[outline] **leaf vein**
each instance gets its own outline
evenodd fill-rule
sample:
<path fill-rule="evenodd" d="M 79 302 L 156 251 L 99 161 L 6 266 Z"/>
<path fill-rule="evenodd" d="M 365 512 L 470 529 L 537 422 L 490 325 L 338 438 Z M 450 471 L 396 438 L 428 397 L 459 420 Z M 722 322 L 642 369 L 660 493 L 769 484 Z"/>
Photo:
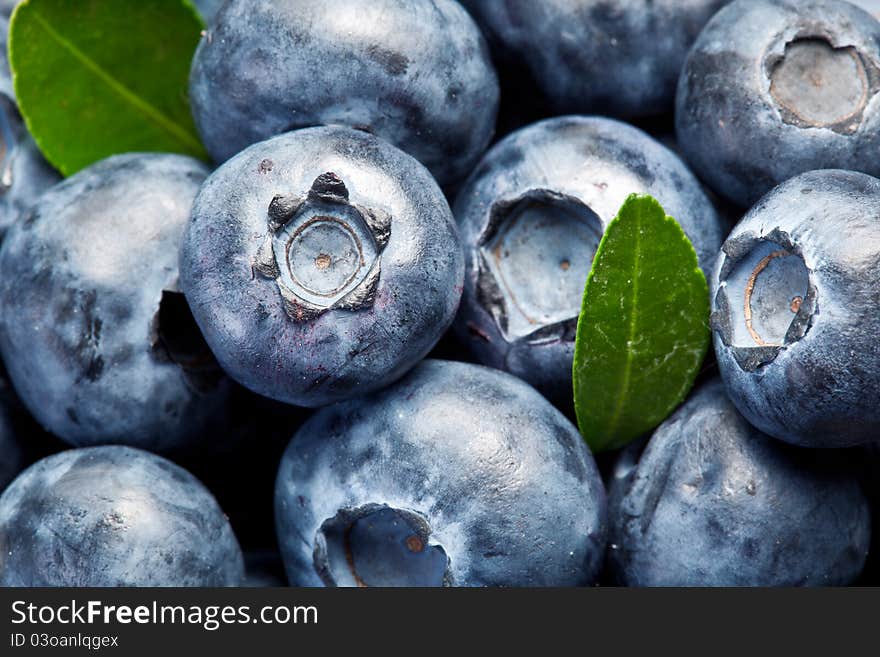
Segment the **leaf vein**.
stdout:
<path fill-rule="evenodd" d="M 38 11 L 33 11 L 32 15 L 48 36 L 121 97 L 181 144 L 191 152 L 199 153 L 203 152 L 202 144 L 186 130 L 167 117 L 158 109 L 138 96 L 127 87 L 107 72 L 69 40 L 56 31 L 44 17 Z"/>
<path fill-rule="evenodd" d="M 635 234 L 633 248 L 633 271 L 630 298 L 631 307 L 625 353 L 625 360 L 614 410 L 609 421 L 607 432 L 610 440 L 615 440 L 630 387 L 634 354 L 633 343 L 635 339 L 638 320 L 639 273 L 638 262 L 641 257 L 641 241 L 642 213 L 638 211 L 635 215 Z"/>

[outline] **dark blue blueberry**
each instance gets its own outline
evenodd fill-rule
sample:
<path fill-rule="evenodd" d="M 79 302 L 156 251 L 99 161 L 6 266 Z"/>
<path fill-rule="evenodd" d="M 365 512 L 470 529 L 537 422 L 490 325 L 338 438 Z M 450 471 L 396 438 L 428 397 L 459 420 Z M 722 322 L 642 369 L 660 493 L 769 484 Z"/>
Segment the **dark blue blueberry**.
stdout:
<path fill-rule="evenodd" d="M 628 194 L 643 193 L 654 195 L 681 225 L 694 244 L 703 270 L 709 272 L 723 237 L 718 216 L 693 175 L 673 153 L 636 128 L 605 118 L 563 117 L 537 123 L 512 134 L 491 149 L 457 197 L 455 209 L 467 259 L 464 294 L 455 328 L 481 362 L 525 378 L 555 402 L 570 403 L 574 336 L 585 283 L 596 248 L 608 223 L 615 217 Z"/>
<path fill-rule="evenodd" d="M 736 226 L 724 244 L 712 282 L 714 343 L 719 367 L 732 401 L 749 421 L 764 432 L 791 443 L 815 447 L 840 447 L 875 441 L 880 437 L 880 340 L 880 322 L 878 273 L 880 266 L 880 180 L 855 172 L 829 170 L 806 173 L 785 183 L 763 198 Z"/>
<path fill-rule="evenodd" d="M 65 451 L 37 462 L 18 477 L 0 498 L 0 586 L 236 586 L 244 576 L 242 554 L 225 516 L 210 493 L 188 472 L 159 456 L 123 446 L 108 446 Z"/>
<path fill-rule="evenodd" d="M 25 405 L 43 426 L 69 443 L 79 446 L 115 442 L 156 450 L 172 449 L 194 438 L 224 401 L 229 387 L 198 331 L 178 286 L 177 253 L 193 200 L 208 171 L 201 163 L 186 157 L 160 154 L 129 154 L 109 158 L 82 171 L 49 190 L 7 234 L 0 252 L 0 349 L 14 387 Z"/>
<path fill-rule="evenodd" d="M 720 381 L 709 382 L 657 429 L 637 464 L 627 459 L 617 470 L 609 495 L 610 550 L 608 559 L 614 575 L 621 584 L 636 586 L 756 586 L 841 585 L 854 581 L 865 563 L 870 537 L 869 504 L 854 472 L 838 453 L 797 449 L 778 442 L 751 427 L 727 399 Z"/>
<path fill-rule="evenodd" d="M 306 586 L 407 585 L 432 586 L 572 586 L 592 583 L 598 575 L 605 543 L 605 493 L 593 459 L 572 423 L 525 383 L 509 375 L 475 365 L 428 359 L 389 389 L 319 410 L 296 434 L 282 461 L 276 484 L 276 519 L 279 541 L 290 582 Z"/>
<path fill-rule="evenodd" d="M 672 110 L 678 76 L 688 51 L 703 26 L 716 11 L 731 0 L 555 0 L 551 2 L 530 0 L 464 0 L 464 4 L 483 28 L 500 62 L 503 77 L 513 79 L 527 76 L 556 113 L 594 113 L 627 117 L 641 117 L 663 114 Z"/>
<path fill-rule="evenodd" d="M 378 389 L 399 378 L 429 352 L 453 320 L 461 293 L 463 259 L 454 220 L 445 199 L 427 170 L 411 157 L 371 135 L 345 128 L 314 128 L 289 133 L 252 146 L 222 166 L 209 178 L 197 200 L 181 252 L 181 285 L 206 338 L 224 369 L 243 385 L 260 394 L 301 406 L 318 406 Z"/>
<path fill-rule="evenodd" d="M 681 75 L 676 103 L 676 122 L 679 144 L 695 171 L 720 194 L 746 208 L 779 183 L 806 171 L 827 168 L 858 169 L 874 175 L 880 174 L 880 103 L 876 97 L 880 87 L 880 24 L 859 7 L 835 0 L 737 0 L 718 13 L 708 24 L 691 51 Z"/>
<path fill-rule="evenodd" d="M 385 139 L 421 161 L 444 185 L 464 178 L 488 144 L 493 132 L 499 97 L 498 84 L 482 35 L 468 14 L 453 0 L 280 0 L 273 2 L 228 0 L 205 35 L 195 55 L 189 88 L 196 123 L 208 151 L 220 163 L 249 145 L 289 130 L 318 125 L 343 125 L 367 131 Z"/>

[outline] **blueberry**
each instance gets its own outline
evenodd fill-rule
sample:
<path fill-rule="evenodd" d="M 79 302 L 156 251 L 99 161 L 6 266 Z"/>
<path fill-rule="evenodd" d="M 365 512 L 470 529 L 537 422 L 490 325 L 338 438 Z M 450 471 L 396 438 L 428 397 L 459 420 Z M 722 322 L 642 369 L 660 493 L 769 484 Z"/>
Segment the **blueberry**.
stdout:
<path fill-rule="evenodd" d="M 160 457 L 122 445 L 69 450 L 43 459 L 22 473 L 0 497 L 0 586 L 236 586 L 244 576 L 242 554 L 226 518 L 209 492 L 188 472 Z"/>
<path fill-rule="evenodd" d="M 867 499 L 851 469 L 833 453 L 797 449 L 778 442 L 752 428 L 725 397 L 722 384 L 716 380 L 705 385 L 655 432 L 636 466 L 626 463 L 618 470 L 609 495 L 610 550 L 609 563 L 620 584 L 640 586 L 745 586 L 840 585 L 854 581 L 864 565 L 870 538 L 870 514 Z"/>
<path fill-rule="evenodd" d="M 221 162 L 253 143 L 296 128 L 335 124 L 358 128 L 384 138 L 423 162 L 444 185 L 464 178 L 488 144 L 493 131 L 499 96 L 498 85 L 482 35 L 467 13 L 453 0 L 284 0 L 257 3 L 250 0 L 229 0 L 200 44 L 193 63 L 189 89 L 196 123 L 209 153 Z"/>
<path fill-rule="evenodd" d="M 681 75 L 676 104 L 676 127 L 680 146 L 697 173 L 719 193 L 745 208 L 778 184 L 805 171 L 828 168 L 857 169 L 873 175 L 880 175 L 880 105 L 875 97 L 880 87 L 880 24 L 862 10 L 846 2 L 823 0 L 780 2 L 776 0 L 737 0 L 718 13 L 708 24 L 691 50 Z"/>
<path fill-rule="evenodd" d="M 593 256 L 604 231 L 630 193 L 652 193 L 679 222 L 694 244 L 703 270 L 709 270 L 723 238 L 717 214 L 694 177 L 673 153 L 632 126 L 603 118 L 563 117 L 534 124 L 505 138 L 488 153 L 460 193 L 455 206 L 467 258 L 464 295 L 455 327 L 482 363 L 522 376 L 554 401 L 571 403 L 571 371 L 576 325 L 585 284 Z"/>
<path fill-rule="evenodd" d="M 508 83 L 528 76 L 555 113 L 581 112 L 633 117 L 659 115 L 672 110 L 677 79 L 688 50 L 703 26 L 716 11 L 731 0 L 627 0 L 612 2 L 605 0 L 567 0 L 548 2 L 529 0 L 467 0 L 463 2 L 486 33 L 499 58 Z"/>
<path fill-rule="evenodd" d="M 0 348 L 12 382 L 27 408 L 47 429 L 75 446 L 117 442 L 155 450 L 171 449 L 194 438 L 223 402 L 229 387 L 201 337 L 182 295 L 178 291 L 177 253 L 192 202 L 208 170 L 199 162 L 182 156 L 157 154 L 127 154 L 106 159 L 80 172 L 45 193 L 22 220 L 10 229 L 0 251 Z"/>
<path fill-rule="evenodd" d="M 28 131 L 17 107 L 7 57 L 7 43 L 8 21 L 0 17 L 0 237 L 43 192 L 61 180 L 60 174 L 46 162 Z"/>
<path fill-rule="evenodd" d="M 876 440 L 880 434 L 880 357 L 877 271 L 880 267 L 880 181 L 862 173 L 828 170 L 805 173 L 779 186 L 756 205 L 735 228 L 722 248 L 712 283 L 714 343 L 719 367 L 733 402 L 750 422 L 769 435 L 795 444 L 817 447 L 843 447 Z"/>
<path fill-rule="evenodd" d="M 301 406 L 318 406 L 381 388 L 402 375 L 428 353 L 452 321 L 461 295 L 463 260 L 454 220 L 442 193 L 424 166 L 387 143 L 357 130 L 324 127 L 296 131 L 254 145 L 220 167 L 208 180 L 197 199 L 181 253 L 181 284 L 207 340 L 224 369 L 241 384 L 262 395 Z"/>
<path fill-rule="evenodd" d="M 282 460 L 276 484 L 276 519 L 279 542 L 290 582 L 305 586 L 442 586 L 569 586 L 593 583 L 600 567 L 605 535 L 605 494 L 593 459 L 573 425 L 529 386 L 506 374 L 471 364 L 426 360 L 392 388 L 320 410 L 298 431 Z"/>

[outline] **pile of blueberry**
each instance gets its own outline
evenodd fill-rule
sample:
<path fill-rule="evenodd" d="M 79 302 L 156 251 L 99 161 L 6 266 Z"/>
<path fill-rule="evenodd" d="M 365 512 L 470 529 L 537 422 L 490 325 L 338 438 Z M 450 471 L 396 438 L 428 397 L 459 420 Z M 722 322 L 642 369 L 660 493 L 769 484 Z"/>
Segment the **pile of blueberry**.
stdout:
<path fill-rule="evenodd" d="M 0 180 L 0 356 L 0 584 L 27 586 L 211 586 L 281 584 L 330 586 L 821 585 L 874 581 L 876 567 L 869 558 L 876 440 L 880 440 L 880 179 L 880 53 L 880 23 L 865 9 L 841 0 L 230 0 L 198 3 L 210 21 L 193 60 L 189 90 L 196 126 L 217 169 L 181 155 L 130 153 L 107 158 L 62 181 L 42 158 L 20 119 L 6 66 L 0 79 L 0 134 L 5 145 Z M 710 283 L 714 349 L 690 398 L 651 435 L 615 453 L 592 455 L 573 424 L 571 369 L 578 312 L 593 255 L 608 224 L 631 193 L 652 194 L 682 226 Z"/>

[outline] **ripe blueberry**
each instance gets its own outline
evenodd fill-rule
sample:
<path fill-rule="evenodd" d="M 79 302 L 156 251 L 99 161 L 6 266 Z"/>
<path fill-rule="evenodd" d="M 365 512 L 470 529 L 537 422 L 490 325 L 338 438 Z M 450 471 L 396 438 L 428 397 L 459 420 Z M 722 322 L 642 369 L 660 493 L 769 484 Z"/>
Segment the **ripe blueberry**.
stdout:
<path fill-rule="evenodd" d="M 191 474 L 159 456 L 123 446 L 106 446 L 65 451 L 41 460 L 22 473 L 0 497 L 0 586 L 236 586 L 243 577 L 243 558 L 232 530 L 213 497 Z"/>
<path fill-rule="evenodd" d="M 605 228 L 630 193 L 651 193 L 680 224 L 693 243 L 704 271 L 708 271 L 723 237 L 718 216 L 693 175 L 673 153 L 636 128 L 605 118 L 563 117 L 536 123 L 505 138 L 488 153 L 457 197 L 455 208 L 467 259 L 464 294 L 456 325 L 457 331 L 481 362 L 525 378 L 555 402 L 571 400 L 571 371 L 576 323 L 592 259 Z"/>
<path fill-rule="evenodd" d="M 279 0 L 272 2 L 229 0 L 203 39 L 193 61 L 190 90 L 196 124 L 210 154 L 220 163 L 249 145 L 290 130 L 318 125 L 342 125 L 361 129 L 385 139 L 421 161 L 442 184 L 457 182 L 468 173 L 492 137 L 499 96 L 497 80 L 481 33 L 465 10 L 452 0 Z"/>
<path fill-rule="evenodd" d="M 280 546 L 291 583 L 310 586 L 568 586 L 590 584 L 598 575 L 605 543 L 605 494 L 593 459 L 572 423 L 529 386 L 508 374 L 470 364 L 427 360 L 389 389 L 319 410 L 296 434 L 283 458 L 276 483 L 276 520 Z"/>
<path fill-rule="evenodd" d="M 870 514 L 867 499 L 850 467 L 836 461 L 838 454 L 798 449 L 776 441 L 751 427 L 728 400 L 719 380 L 707 384 L 655 431 L 637 465 L 625 462 L 616 470 L 609 496 L 610 547 L 608 560 L 613 574 L 621 584 L 637 586 L 748 586 L 839 585 L 853 582 L 864 565 L 870 538 Z"/>
<path fill-rule="evenodd" d="M 737 0 L 719 12 L 708 24 L 692 48 L 681 75 L 676 102 L 676 125 L 678 140 L 687 160 L 715 191 L 745 208 L 778 184 L 805 171 L 828 168 L 855 169 L 880 176 L 880 104 L 876 95 L 880 87 L 880 24 L 864 11 L 848 3 L 835 0 L 804 0 L 796 3 L 773 0 Z"/>
<path fill-rule="evenodd" d="M 82 171 L 49 190 L 7 234 L 0 252 L 0 349 L 12 382 L 22 401 L 43 426 L 69 443 L 79 446 L 115 442 L 156 450 L 174 449 L 195 438 L 225 400 L 229 386 L 200 335 L 182 295 L 178 291 L 177 253 L 193 200 L 208 170 L 199 162 L 182 156 L 162 154 L 127 154 L 108 158 Z"/>
<path fill-rule="evenodd" d="M 746 418 L 762 431 L 790 443 L 815 447 L 840 447 L 875 441 L 880 434 L 880 356 L 877 270 L 880 266 L 880 180 L 855 172 L 829 170 L 806 173 L 784 183 L 762 199 L 736 226 L 724 244 L 711 282 L 715 354 L 731 399 Z"/>
<path fill-rule="evenodd" d="M 599 113 L 625 117 L 641 117 L 663 114 L 672 110 L 678 76 L 687 53 L 702 27 L 716 11 L 731 0 L 617 0 L 572 0 L 548 2 L 529 0 L 467 0 L 462 3 L 469 9 L 486 33 L 498 59 L 506 83 L 523 87 L 522 78 L 527 76 L 556 113 Z"/>
<path fill-rule="evenodd" d="M 181 285 L 208 342 L 224 369 L 245 387 L 277 400 L 304 406 L 318 406 L 378 389 L 398 378 L 427 354 L 453 320 L 462 290 L 463 260 L 454 220 L 445 199 L 429 173 L 417 161 L 383 141 L 357 130 L 324 127 L 295 131 L 252 146 L 220 167 L 207 181 L 197 199 L 181 252 Z"/>

